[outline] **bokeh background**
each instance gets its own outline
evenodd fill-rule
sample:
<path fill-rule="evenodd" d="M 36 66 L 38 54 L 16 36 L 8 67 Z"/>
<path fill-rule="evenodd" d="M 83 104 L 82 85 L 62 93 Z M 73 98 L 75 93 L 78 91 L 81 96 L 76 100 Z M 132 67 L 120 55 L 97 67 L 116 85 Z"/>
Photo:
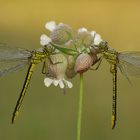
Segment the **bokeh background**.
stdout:
<path fill-rule="evenodd" d="M 107 40 L 112 47 L 119 51 L 140 51 L 140 0 L 119 0 L 115 1 L 111 0 L 72 0 L 68 1 L 64 0 L 7 0 L 0 0 L 0 41 L 12 46 L 23 48 L 34 49 L 40 47 L 39 40 L 41 33 L 47 33 L 43 25 L 48 21 L 53 20 L 71 25 L 75 31 L 81 27 L 85 27 L 91 30 L 95 30 L 102 35 L 103 39 Z M 73 78 L 74 88 L 70 90 L 68 90 L 66 95 L 58 88 L 52 87 L 46 88 L 43 83 L 44 77 L 41 73 L 41 63 L 37 68 L 33 76 L 20 112 L 20 115 L 14 125 L 11 124 L 11 116 L 21 89 L 27 69 L 5 76 L 0 79 L 0 140 L 46 140 L 76 140 L 76 128 L 78 104 L 79 77 Z M 109 72 L 109 64 L 104 60 L 100 68 L 97 72 L 90 71 L 85 74 L 84 85 L 84 102 L 82 118 L 82 135 L 81 140 L 125 140 L 140 140 L 140 134 L 140 79 L 136 78 L 131 78 L 132 86 L 119 72 L 118 77 L 118 114 L 117 127 L 113 130 L 111 130 L 111 113 L 112 91 L 112 76 Z"/>

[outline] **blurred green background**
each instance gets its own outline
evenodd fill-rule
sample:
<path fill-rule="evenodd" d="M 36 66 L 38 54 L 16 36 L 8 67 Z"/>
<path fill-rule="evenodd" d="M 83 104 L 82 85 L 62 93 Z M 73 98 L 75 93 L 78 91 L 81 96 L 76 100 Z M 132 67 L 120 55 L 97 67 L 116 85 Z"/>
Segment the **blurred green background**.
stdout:
<path fill-rule="evenodd" d="M 85 27 L 91 30 L 95 30 L 102 35 L 103 39 L 109 42 L 110 46 L 119 51 L 140 51 L 140 0 L 120 0 L 116 1 L 110 0 L 73 0 L 69 1 L 61 0 L 21 0 L 0 0 L 0 41 L 16 47 L 34 49 L 40 47 L 39 40 L 41 33 L 47 33 L 43 25 L 48 21 L 53 20 L 57 22 L 62 22 L 70 25 L 75 31 L 81 27 Z M 78 104 L 78 97 L 79 79 L 78 75 L 73 81 L 75 87 L 71 90 L 67 90 L 67 94 L 63 96 L 63 92 L 58 88 L 50 87 L 51 88 L 46 88 L 43 83 L 44 77 L 41 73 L 41 65 L 40 63 L 33 76 L 20 112 L 20 115 L 14 125 L 11 125 L 11 117 L 25 77 L 27 68 L 25 70 L 10 74 L 0 79 L 0 140 L 45 140 L 76 140 L 76 128 Z M 140 85 L 139 87 L 140 79 L 136 78 L 131 78 L 133 85 L 131 86 L 125 78 L 119 72 L 118 77 L 118 114 L 117 127 L 112 132 L 111 127 L 111 113 L 112 91 L 112 76 L 109 72 L 109 65 L 104 60 L 99 70 L 95 72 L 90 71 L 85 74 L 84 85 L 84 103 L 82 119 L 82 135 L 81 140 L 125 140 L 123 139 L 132 140 L 136 140 L 140 139 Z"/>

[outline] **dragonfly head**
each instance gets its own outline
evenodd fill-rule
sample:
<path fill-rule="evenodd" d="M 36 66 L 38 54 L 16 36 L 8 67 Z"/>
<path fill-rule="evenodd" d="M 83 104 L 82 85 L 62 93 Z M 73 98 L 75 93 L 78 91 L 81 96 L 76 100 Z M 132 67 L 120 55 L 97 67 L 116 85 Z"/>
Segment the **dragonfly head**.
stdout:
<path fill-rule="evenodd" d="M 109 50 L 108 49 L 108 43 L 105 41 L 101 41 L 99 45 L 98 46 L 99 50 L 102 52 Z"/>
<path fill-rule="evenodd" d="M 54 52 L 55 52 L 55 48 L 51 46 L 53 45 L 49 44 L 47 46 L 46 44 L 43 48 L 43 51 L 50 54 Z"/>

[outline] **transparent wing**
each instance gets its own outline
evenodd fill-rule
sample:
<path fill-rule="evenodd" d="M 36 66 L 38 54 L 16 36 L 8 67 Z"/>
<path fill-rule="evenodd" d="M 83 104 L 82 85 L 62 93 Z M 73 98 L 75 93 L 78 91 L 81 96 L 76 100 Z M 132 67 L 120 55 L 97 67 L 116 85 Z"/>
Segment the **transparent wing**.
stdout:
<path fill-rule="evenodd" d="M 0 61 L 3 60 L 19 59 L 24 59 L 25 58 L 26 59 L 31 56 L 31 52 L 27 50 L 24 49 L 11 47 L 5 44 L 1 44 L 0 42 Z"/>
<path fill-rule="evenodd" d="M 130 76 L 140 77 L 140 52 L 123 52 L 118 54 L 118 58 L 119 62 L 118 63 L 118 67 L 119 67 L 121 72 L 123 72 L 121 73 L 127 77 Z"/>
<path fill-rule="evenodd" d="M 29 63 L 31 56 L 31 52 L 23 49 L 16 48 L 10 47 L 4 44 L 0 44 L 0 76 L 2 76 L 6 74 L 11 72 L 16 71 L 23 68 Z"/>

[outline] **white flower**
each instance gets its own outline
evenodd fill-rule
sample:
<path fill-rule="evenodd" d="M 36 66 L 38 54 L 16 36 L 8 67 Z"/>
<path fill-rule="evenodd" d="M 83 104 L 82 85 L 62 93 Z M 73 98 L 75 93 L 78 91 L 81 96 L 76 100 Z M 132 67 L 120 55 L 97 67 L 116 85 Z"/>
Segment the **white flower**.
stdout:
<path fill-rule="evenodd" d="M 94 38 L 96 34 L 96 31 L 91 31 L 91 34 Z"/>
<path fill-rule="evenodd" d="M 89 31 L 87 29 L 83 27 L 84 28 L 79 28 L 78 31 L 78 33 L 87 32 Z"/>
<path fill-rule="evenodd" d="M 45 25 L 45 28 L 51 31 L 53 31 L 56 27 L 57 26 L 55 22 L 56 21 L 49 21 L 51 22 L 47 22 Z"/>
<path fill-rule="evenodd" d="M 103 41 L 100 35 L 99 34 L 95 34 L 94 43 L 95 45 L 99 45 L 101 41 Z"/>
<path fill-rule="evenodd" d="M 73 86 L 74 85 L 70 82 L 64 79 L 52 79 L 47 77 L 47 78 L 44 79 L 44 83 L 46 87 L 48 87 L 52 84 L 54 84 L 54 86 L 58 86 L 59 84 L 60 88 L 64 88 L 65 86 L 69 88 L 72 88 Z"/>
<path fill-rule="evenodd" d="M 95 45 L 99 45 L 101 41 L 103 41 L 101 37 L 98 33 L 95 32 L 97 31 L 91 31 L 91 34 L 94 38 L 94 43 Z"/>
<path fill-rule="evenodd" d="M 47 35 L 43 34 L 42 34 L 40 38 L 40 43 L 42 46 L 47 45 L 51 42 L 51 37 L 50 39 Z"/>

